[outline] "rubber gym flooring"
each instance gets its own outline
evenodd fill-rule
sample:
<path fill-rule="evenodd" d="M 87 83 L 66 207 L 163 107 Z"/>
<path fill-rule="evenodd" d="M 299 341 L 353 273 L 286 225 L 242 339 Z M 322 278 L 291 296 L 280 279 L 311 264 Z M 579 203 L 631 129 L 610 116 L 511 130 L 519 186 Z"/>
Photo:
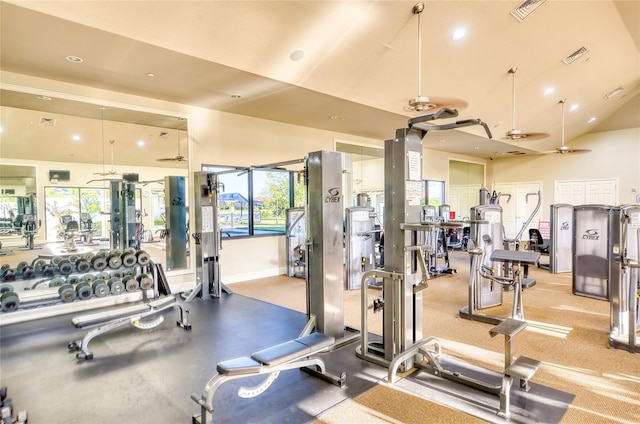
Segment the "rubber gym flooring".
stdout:
<path fill-rule="evenodd" d="M 305 314 L 237 294 L 205 301 L 197 299 L 187 305 L 192 331 L 186 331 L 174 325 L 179 316 L 176 308 L 168 310 L 161 325 L 150 330 L 141 330 L 130 326 L 95 338 L 88 346 L 95 356 L 92 361 L 80 361 L 67 348 L 68 342 L 82 338 L 87 331 L 76 329 L 71 323 L 72 314 L 0 327 L 0 384 L 7 386 L 16 410 L 27 409 L 30 423 L 60 424 L 65 423 L 150 423 L 159 424 L 190 423 L 192 414 L 200 414 L 200 407 L 189 398 L 192 393 L 200 396 L 206 383 L 214 375 L 217 362 L 251 354 L 259 350 L 297 337 L 305 324 Z M 238 387 L 258 385 L 266 376 L 253 377 L 227 382 L 215 393 L 213 418 L 215 423 L 301 423 L 313 421 L 318 415 L 348 398 L 352 398 L 371 388 L 386 377 L 386 369 L 357 358 L 355 354 L 356 343 L 351 343 L 332 352 L 318 355 L 324 359 L 329 373 L 347 372 L 347 387 L 341 389 L 298 370 L 281 372 L 274 384 L 263 394 L 253 399 L 241 399 L 236 394 Z M 453 405 L 458 409 L 476 409 L 474 415 L 500 422 L 495 413 L 498 403 L 497 396 L 478 395 L 462 386 L 420 373 L 420 377 L 404 379 L 397 385 L 403 389 Z M 559 422 L 571 401 L 572 395 L 533 384 L 532 391 L 524 397 L 512 391 L 514 414 L 511 422 Z M 526 404 L 527 411 L 519 410 Z M 555 399 L 549 408 L 549 399 Z"/>

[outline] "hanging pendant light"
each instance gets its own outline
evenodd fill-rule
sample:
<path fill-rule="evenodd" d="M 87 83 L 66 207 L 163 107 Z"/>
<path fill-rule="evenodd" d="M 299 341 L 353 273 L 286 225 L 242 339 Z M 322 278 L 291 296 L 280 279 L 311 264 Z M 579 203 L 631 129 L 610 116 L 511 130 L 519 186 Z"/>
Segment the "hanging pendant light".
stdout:
<path fill-rule="evenodd" d="M 526 139 L 530 141 L 545 138 L 550 135 L 546 133 L 536 133 L 528 132 L 526 133 L 520 130 L 516 129 L 516 102 L 515 79 L 515 75 L 517 71 L 518 67 L 513 67 L 509 69 L 508 73 L 512 75 L 512 129 L 505 133 L 504 139 L 509 140 L 517 140 L 522 141 Z"/>
<path fill-rule="evenodd" d="M 421 94 L 421 83 L 422 71 L 421 67 L 422 57 L 421 17 L 421 14 L 424 10 L 424 3 L 421 2 L 414 5 L 412 9 L 412 13 L 417 16 L 417 24 L 418 28 L 417 39 L 418 56 L 417 77 L 418 94 L 408 101 L 409 106 L 405 109 L 408 111 L 421 112 L 426 111 L 440 107 L 446 107 L 460 109 L 467 107 L 467 103 L 462 100 L 450 98 L 438 98 L 425 96 Z"/>
<path fill-rule="evenodd" d="M 111 169 L 108 171 L 105 170 L 105 147 L 104 124 L 104 112 L 105 108 L 101 106 L 101 137 L 103 152 L 102 168 L 102 172 L 94 173 L 94 175 L 106 176 L 110 176 L 117 175 L 116 171 L 114 169 L 114 146 L 115 140 L 109 140 L 110 147 L 111 165 Z"/>

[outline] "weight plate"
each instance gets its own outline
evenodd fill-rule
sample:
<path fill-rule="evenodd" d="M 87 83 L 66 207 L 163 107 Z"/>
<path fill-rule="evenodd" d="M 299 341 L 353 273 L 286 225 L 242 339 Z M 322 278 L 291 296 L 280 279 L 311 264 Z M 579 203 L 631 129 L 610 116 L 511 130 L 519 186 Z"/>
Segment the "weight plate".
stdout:
<path fill-rule="evenodd" d="M 49 264 L 45 264 L 42 269 L 42 271 L 43 275 L 47 277 L 51 277 L 55 274 L 55 270 L 53 266 Z"/>
<path fill-rule="evenodd" d="M 59 287 L 65 284 L 65 279 L 62 277 L 56 277 L 49 281 L 49 287 Z"/>
<path fill-rule="evenodd" d="M 12 292 L 13 290 L 13 286 L 9 284 L 3 284 L 1 285 L 0 286 L 0 294 L 3 294 L 7 292 Z"/>
<path fill-rule="evenodd" d="M 124 277 L 124 272 L 120 270 L 116 270 L 116 271 L 111 272 L 110 276 L 113 277 L 121 279 Z"/>
<path fill-rule="evenodd" d="M 75 255 L 69 255 L 67 258 L 67 260 L 73 264 L 75 264 L 79 258 L 79 256 Z"/>
<path fill-rule="evenodd" d="M 137 250 L 133 247 L 129 247 L 125 249 L 124 249 L 122 253 L 123 256 L 128 254 L 132 254 L 135 255 L 136 251 Z"/>
<path fill-rule="evenodd" d="M 11 268 L 12 267 L 8 264 L 2 264 L 4 265 L 0 266 L 0 271 L 4 271 Z"/>
<path fill-rule="evenodd" d="M 76 263 L 76 268 L 78 272 L 83 273 L 87 272 L 91 269 L 91 265 L 87 260 L 83 259 L 79 259 Z"/>
<path fill-rule="evenodd" d="M 122 265 L 122 261 L 119 255 L 112 255 L 107 258 L 109 268 L 116 269 L 118 268 Z"/>
<path fill-rule="evenodd" d="M 100 271 L 104 270 L 107 266 L 107 261 L 105 257 L 103 256 L 95 256 L 92 260 L 91 262 L 94 269 Z"/>
<path fill-rule="evenodd" d="M 25 279 L 31 279 L 35 278 L 36 274 L 34 269 L 30 266 L 26 266 L 22 271 L 22 277 Z"/>
<path fill-rule="evenodd" d="M 111 277 L 111 276 L 108 272 L 104 271 L 102 271 L 96 275 L 96 279 L 102 279 L 106 281 L 108 281 Z"/>
<path fill-rule="evenodd" d="M 80 279 L 81 282 L 85 282 L 90 283 L 96 280 L 98 278 L 92 274 L 84 274 Z"/>
<path fill-rule="evenodd" d="M 147 265 L 150 261 L 150 255 L 146 252 L 141 250 L 136 253 L 138 264 L 143 265 Z"/>
<path fill-rule="evenodd" d="M 128 253 L 130 254 L 123 254 L 121 258 L 122 262 L 122 264 L 126 267 L 131 267 L 135 265 L 136 265 L 137 261 L 136 255 Z"/>
<path fill-rule="evenodd" d="M 3 274 L 3 279 L 6 281 L 15 281 L 16 277 L 15 270 L 11 269 L 5 269 L 4 273 Z"/>
<path fill-rule="evenodd" d="M 71 262 L 67 260 L 61 260 L 58 265 L 60 273 L 64 275 L 68 275 L 72 273 L 74 269 L 74 268 Z"/>
<path fill-rule="evenodd" d="M 60 256 L 54 256 L 51 260 L 51 264 L 58 266 L 59 264 L 64 258 Z"/>
<path fill-rule="evenodd" d="M 27 262 L 23 261 L 20 261 L 16 268 L 19 273 L 22 273 L 23 269 L 29 265 Z"/>
<path fill-rule="evenodd" d="M 45 259 L 39 258 L 37 258 L 32 261 L 32 265 L 36 272 L 41 272 L 46 263 Z"/>
<path fill-rule="evenodd" d="M 116 278 L 113 278 L 109 280 L 108 285 L 110 289 L 111 294 L 117 295 L 122 293 L 125 291 L 125 287 L 121 280 L 120 280 Z"/>
<path fill-rule="evenodd" d="M 109 294 L 110 292 L 109 286 L 107 284 L 105 280 L 99 279 L 92 283 L 92 287 L 94 294 L 98 297 L 103 297 Z"/>
<path fill-rule="evenodd" d="M 124 271 L 123 276 L 136 276 L 136 269 L 134 268 L 129 268 L 125 270 Z"/>
<path fill-rule="evenodd" d="M 65 284 L 61 286 L 60 286 L 58 290 L 59 295 L 61 300 L 65 303 L 73 302 L 76 298 L 76 292 L 71 284 Z"/>
<path fill-rule="evenodd" d="M 123 252 L 119 249 L 114 249 L 110 250 L 107 256 L 121 256 Z"/>
<path fill-rule="evenodd" d="M 126 291 L 131 292 L 138 290 L 139 286 L 138 282 L 135 278 L 131 277 L 127 277 L 124 281 L 124 283 Z"/>
<path fill-rule="evenodd" d="M 84 253 L 82 256 L 83 259 L 90 262 L 93 257 L 94 257 L 94 253 L 92 252 L 86 252 L 88 253 Z"/>
<path fill-rule="evenodd" d="M 70 275 L 72 276 L 68 276 L 66 280 L 66 283 L 71 284 L 76 284 L 80 282 L 81 282 L 81 278 L 79 276 L 75 275 Z"/>
<path fill-rule="evenodd" d="M 137 277 L 137 280 L 141 289 L 146 290 L 151 289 L 153 285 L 153 280 L 146 274 L 142 274 Z"/>
<path fill-rule="evenodd" d="M 85 300 L 90 298 L 93 294 L 93 290 L 91 286 L 88 282 L 80 282 L 76 287 L 77 298 L 81 300 Z"/>
<path fill-rule="evenodd" d="M 2 294 L 0 298 L 1 302 L 1 310 L 4 312 L 11 312 L 19 308 L 19 300 L 18 295 L 14 292 L 7 292 Z"/>

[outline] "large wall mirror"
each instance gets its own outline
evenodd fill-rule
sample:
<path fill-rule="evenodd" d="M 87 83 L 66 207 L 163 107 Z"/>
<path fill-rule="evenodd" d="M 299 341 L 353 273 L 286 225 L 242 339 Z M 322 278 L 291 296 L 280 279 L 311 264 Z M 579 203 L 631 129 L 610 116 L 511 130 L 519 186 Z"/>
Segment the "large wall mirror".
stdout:
<path fill-rule="evenodd" d="M 29 254 L 34 258 L 45 254 L 54 255 L 62 252 L 67 222 L 76 221 L 80 227 L 75 244 L 79 253 L 90 250 L 110 249 L 113 242 L 113 213 L 111 191 L 126 183 L 133 193 L 126 220 L 130 223 L 135 222 L 135 230 L 141 241 L 140 248 L 148 252 L 155 262 L 163 264 L 166 271 L 181 273 L 190 268 L 190 261 L 168 261 L 166 220 L 169 215 L 165 201 L 165 177 L 188 177 L 188 121 L 183 117 L 150 112 L 38 94 L 28 91 L 1 89 L 0 94 L 0 137 L 1 143 L 0 188 L 0 238 L 3 255 L 20 255 L 21 259 Z M 23 223 L 25 216 L 32 216 L 38 224 L 33 246 L 28 245 Z M 185 199 L 191 197 L 185 183 Z M 189 222 L 179 230 L 188 232 Z M 180 263 L 180 267 L 172 267 L 171 263 Z"/>
<path fill-rule="evenodd" d="M 449 160 L 449 193 L 448 202 L 450 206 L 450 210 L 456 214 L 456 218 L 462 219 L 470 216 L 470 208 L 479 205 L 479 189 L 485 186 L 485 165 L 481 163 L 477 163 L 457 160 Z"/>

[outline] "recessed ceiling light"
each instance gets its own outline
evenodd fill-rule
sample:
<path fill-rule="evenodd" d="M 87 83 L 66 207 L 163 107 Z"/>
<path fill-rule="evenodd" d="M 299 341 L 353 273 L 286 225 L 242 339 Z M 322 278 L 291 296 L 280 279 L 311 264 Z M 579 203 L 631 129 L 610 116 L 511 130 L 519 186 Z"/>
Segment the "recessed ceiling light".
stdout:
<path fill-rule="evenodd" d="M 74 63 L 82 63 L 83 61 L 84 60 L 80 57 L 71 55 L 69 56 L 67 56 L 66 59 L 67 60 Z"/>
<path fill-rule="evenodd" d="M 73 141 L 77 141 L 76 142 L 81 140 L 81 137 L 78 135 L 73 135 L 72 138 Z"/>
<path fill-rule="evenodd" d="M 345 118 L 341 116 L 333 115 L 329 116 L 329 119 L 334 120 L 344 120 Z"/>
<path fill-rule="evenodd" d="M 155 77 L 155 74 L 150 72 L 145 75 L 148 77 Z"/>
<path fill-rule="evenodd" d="M 237 94 L 233 94 L 229 97 L 236 99 L 238 99 L 242 98 L 242 96 Z"/>
<path fill-rule="evenodd" d="M 297 49 L 290 53 L 290 59 L 293 61 L 299 61 L 303 59 L 305 55 L 305 50 L 303 49 Z"/>
<path fill-rule="evenodd" d="M 588 123 L 592 123 L 596 121 L 598 119 L 595 117 L 591 117 L 588 121 Z"/>
<path fill-rule="evenodd" d="M 569 111 L 574 111 L 578 109 L 579 107 L 579 105 L 578 104 L 574 104 L 570 106 Z"/>
<path fill-rule="evenodd" d="M 466 35 L 466 28 L 460 27 L 455 29 L 452 35 L 452 39 L 453 41 L 457 41 L 465 37 Z"/>
<path fill-rule="evenodd" d="M 554 87 L 548 87 L 544 89 L 544 96 L 548 96 L 554 93 L 555 91 Z"/>
<path fill-rule="evenodd" d="M 137 143 L 139 147 L 144 147 L 145 145 L 145 144 L 144 140 L 139 140 Z"/>
<path fill-rule="evenodd" d="M 481 148 L 479 146 L 475 146 L 474 148 L 475 150 L 479 150 Z"/>
<path fill-rule="evenodd" d="M 39 95 L 38 97 L 37 95 L 37 98 L 44 101 L 48 101 L 52 100 L 52 98 L 48 96 L 43 95 Z"/>
<path fill-rule="evenodd" d="M 440 139 L 439 141 L 440 143 L 444 143 L 447 141 L 444 139 Z"/>

